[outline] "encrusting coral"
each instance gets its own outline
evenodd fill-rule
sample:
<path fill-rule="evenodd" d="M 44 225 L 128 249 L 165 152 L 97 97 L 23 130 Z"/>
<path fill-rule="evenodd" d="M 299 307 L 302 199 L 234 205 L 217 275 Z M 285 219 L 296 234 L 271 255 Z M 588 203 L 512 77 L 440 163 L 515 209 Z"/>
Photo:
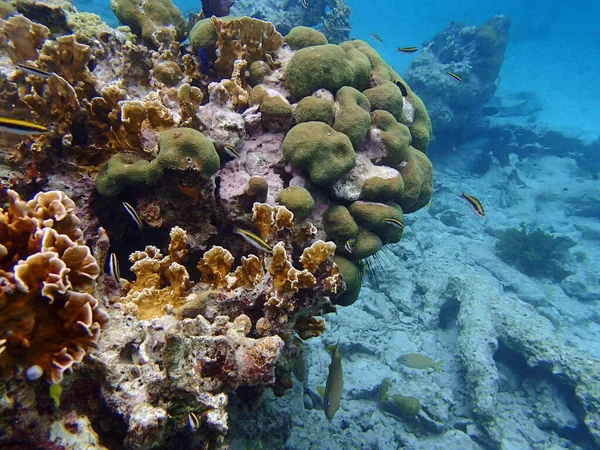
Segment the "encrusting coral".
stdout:
<path fill-rule="evenodd" d="M 0 275 L 3 281 L 0 294 L 0 377 L 5 378 L 17 377 L 34 380 L 44 376 L 50 383 L 61 383 L 64 373 L 74 364 L 81 362 L 88 348 L 96 346 L 101 328 L 106 327 L 109 321 L 107 314 L 98 308 L 98 301 L 91 295 L 99 272 L 99 267 L 87 246 L 83 244 L 79 220 L 74 214 L 75 204 L 59 190 L 38 194 L 28 202 L 22 201 L 16 192 L 8 190 L 9 204 L 8 210 L 0 209 Z"/>

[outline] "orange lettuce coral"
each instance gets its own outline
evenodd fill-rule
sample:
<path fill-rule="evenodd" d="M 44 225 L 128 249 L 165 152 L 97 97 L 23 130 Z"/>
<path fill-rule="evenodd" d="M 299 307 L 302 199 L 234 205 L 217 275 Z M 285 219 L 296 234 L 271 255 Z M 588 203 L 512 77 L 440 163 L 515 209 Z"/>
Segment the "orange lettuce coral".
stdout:
<path fill-rule="evenodd" d="M 9 190 L 9 206 L 7 210 L 0 209 L 0 314 L 0 377 L 5 378 L 16 376 L 33 380 L 44 376 L 49 382 L 58 383 L 62 380 L 64 372 L 70 369 L 73 364 L 81 362 L 89 347 L 95 347 L 101 328 L 108 325 L 108 317 L 98 306 L 97 300 L 91 295 L 99 272 L 99 267 L 87 246 L 83 244 L 79 218 L 74 215 L 75 203 L 60 191 L 39 193 L 27 203 L 21 200 L 16 192 Z"/>

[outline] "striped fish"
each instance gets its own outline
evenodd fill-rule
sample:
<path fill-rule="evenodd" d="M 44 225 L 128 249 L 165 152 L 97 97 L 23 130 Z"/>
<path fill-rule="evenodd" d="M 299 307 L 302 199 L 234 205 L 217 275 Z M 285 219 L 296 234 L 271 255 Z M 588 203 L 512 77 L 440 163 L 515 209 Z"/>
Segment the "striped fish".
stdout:
<path fill-rule="evenodd" d="M 249 231 L 237 227 L 233 229 L 233 232 L 241 236 L 244 240 L 258 249 L 264 251 L 268 253 L 273 253 L 272 247 L 261 238 L 255 234 Z"/>
<path fill-rule="evenodd" d="M 229 145 L 225 145 L 225 150 L 228 155 L 233 158 L 239 158 L 240 156 L 239 152 L 233 146 Z"/>
<path fill-rule="evenodd" d="M 449 75 L 458 81 L 462 83 L 463 81 L 463 80 L 460 76 L 453 72 L 447 72 L 448 76 Z"/>
<path fill-rule="evenodd" d="M 404 225 L 400 220 L 392 218 L 387 218 L 389 219 L 385 219 L 382 221 L 392 226 L 400 229 L 404 229 Z"/>
<path fill-rule="evenodd" d="M 308 0 L 302 0 L 302 4 L 305 9 L 308 9 L 309 3 L 308 5 Z"/>
<path fill-rule="evenodd" d="M 116 255 L 114 252 L 110 254 L 108 262 L 109 275 L 118 283 L 120 283 L 120 273 L 118 260 Z"/>
<path fill-rule="evenodd" d="M 188 416 L 188 424 L 191 430 L 194 431 L 198 430 L 200 427 L 200 423 L 199 419 L 195 413 L 194 412 L 190 412 Z"/>
<path fill-rule="evenodd" d="M 383 39 L 378 35 L 374 33 L 370 33 L 371 36 L 375 39 L 380 42 L 383 42 Z"/>
<path fill-rule="evenodd" d="M 140 217 L 135 209 L 128 203 L 126 202 L 121 203 L 126 211 L 134 221 L 140 230 L 143 229 L 143 223 Z"/>
<path fill-rule="evenodd" d="M 398 47 L 397 50 L 398 52 L 407 53 L 413 53 L 417 51 L 418 51 L 418 47 Z"/>
<path fill-rule="evenodd" d="M 355 239 L 351 238 L 346 241 L 344 245 L 344 249 L 350 254 L 352 254 L 352 249 L 355 242 Z"/>
<path fill-rule="evenodd" d="M 25 72 L 30 75 L 38 76 L 44 78 L 49 78 L 53 73 L 42 70 L 36 67 L 31 65 L 25 64 L 16 63 L 15 66 L 19 69 Z"/>
<path fill-rule="evenodd" d="M 397 80 L 393 82 L 400 90 L 403 97 L 407 97 L 408 95 L 408 91 L 406 87 L 400 80 Z"/>
<path fill-rule="evenodd" d="M 0 132 L 5 132 L 14 134 L 27 135 L 39 135 L 48 132 L 48 128 L 29 121 L 14 118 L 5 116 L 0 116 Z"/>
<path fill-rule="evenodd" d="M 482 217 L 486 214 L 485 213 L 484 209 L 480 201 L 475 197 L 462 192 L 459 196 L 460 197 L 466 200 L 473 210 L 478 216 Z"/>

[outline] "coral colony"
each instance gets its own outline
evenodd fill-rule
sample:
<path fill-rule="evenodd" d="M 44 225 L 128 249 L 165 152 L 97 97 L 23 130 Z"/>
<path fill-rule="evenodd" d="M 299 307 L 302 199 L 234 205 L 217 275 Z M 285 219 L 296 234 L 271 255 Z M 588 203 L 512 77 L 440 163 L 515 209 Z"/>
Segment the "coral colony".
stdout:
<path fill-rule="evenodd" d="M 56 420 L 63 429 L 76 422 L 81 439 L 108 442 L 122 448 L 161 448 L 168 442 L 214 449 L 224 444 L 228 429 L 228 397 L 242 387 L 247 403 L 257 402 L 266 387 L 281 395 L 292 386 L 291 372 L 303 349 L 296 343 L 324 333 L 327 314 L 358 299 L 361 262 L 402 238 L 405 215 L 426 206 L 432 194 L 432 166 L 426 155 L 432 127 L 424 104 L 374 49 L 360 39 L 331 45 L 324 34 L 312 28 L 295 27 L 284 38 L 271 23 L 245 17 L 208 17 L 198 21 L 187 34 L 185 19 L 171 1 L 115 0 L 111 6 L 124 25 L 114 30 L 94 16 L 54 2 L 17 2 L 18 11 L 7 9 L 0 24 L 0 107 L 25 123 L 5 123 L 6 128 L 31 128 L 31 132 L 1 134 L 9 173 L 3 168 L 5 206 L 0 215 L 0 367 L 5 395 L 13 402 L 13 417 L 30 417 L 32 404 L 38 404 L 35 433 L 19 420 L 11 421 L 7 432 L 22 444 L 46 442 Z M 55 404 L 70 404 L 69 417 L 52 415 L 49 396 Z M 63 389 L 49 392 L 47 386 L 60 383 Z"/>

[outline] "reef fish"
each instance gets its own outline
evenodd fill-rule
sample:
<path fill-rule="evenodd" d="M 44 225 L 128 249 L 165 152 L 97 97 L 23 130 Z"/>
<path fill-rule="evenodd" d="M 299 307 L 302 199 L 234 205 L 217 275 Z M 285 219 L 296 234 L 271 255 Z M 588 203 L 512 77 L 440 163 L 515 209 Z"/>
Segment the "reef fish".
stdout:
<path fill-rule="evenodd" d="M 45 127 L 37 124 L 33 122 L 28 121 L 4 116 L 0 116 L 0 132 L 5 132 L 14 134 L 29 135 L 37 135 L 45 133 L 49 130 Z"/>
<path fill-rule="evenodd" d="M 264 251 L 268 253 L 273 253 L 273 248 L 260 237 L 253 233 L 248 231 L 237 227 L 233 229 L 233 232 L 241 236 L 245 240 L 256 248 L 260 250 Z"/>
<path fill-rule="evenodd" d="M 324 409 L 327 419 L 331 421 L 340 406 L 344 382 L 343 379 L 342 358 L 339 349 L 339 337 L 338 342 L 334 345 L 329 346 L 328 350 L 331 352 L 332 360 L 329 367 L 329 371 L 324 393 Z"/>
<path fill-rule="evenodd" d="M 407 53 L 413 53 L 417 51 L 418 51 L 418 47 L 414 47 L 398 47 L 397 50 L 398 52 Z"/>
<path fill-rule="evenodd" d="M 451 76 L 453 78 L 462 83 L 463 81 L 463 80 L 460 76 L 453 72 L 447 72 L 447 74 Z"/>
<path fill-rule="evenodd" d="M 433 368 L 436 372 L 440 373 L 440 369 L 443 362 L 443 360 L 436 362 L 431 358 L 420 354 L 414 353 L 402 355 L 398 358 L 398 362 L 402 365 L 408 367 L 418 369 L 428 370 L 429 368 Z"/>
<path fill-rule="evenodd" d="M 118 260 L 116 255 L 114 252 L 110 254 L 108 262 L 109 274 L 117 283 L 120 283 L 120 273 Z"/>
<path fill-rule="evenodd" d="M 60 405 L 60 398 L 62 393 L 63 387 L 59 384 L 51 384 L 49 390 L 49 395 L 55 407 L 58 408 Z"/>
<path fill-rule="evenodd" d="M 375 39 L 380 42 L 383 42 L 382 38 L 378 35 L 374 33 L 370 33 L 371 36 Z"/>
<path fill-rule="evenodd" d="M 208 51 L 203 47 L 201 47 L 198 51 L 198 55 L 200 59 L 201 65 L 201 69 L 203 74 L 207 75 L 211 64 L 211 62 Z"/>
<path fill-rule="evenodd" d="M 353 244 L 354 246 L 355 240 L 356 239 L 351 238 L 347 240 L 344 245 L 344 249 L 350 254 L 352 254 Z"/>
<path fill-rule="evenodd" d="M 225 150 L 228 155 L 233 158 L 239 158 L 240 156 L 239 152 L 233 146 L 229 145 L 225 145 Z"/>
<path fill-rule="evenodd" d="M 462 192 L 459 196 L 460 197 L 466 200 L 473 210 L 478 216 L 482 217 L 486 214 L 485 213 L 484 209 L 480 201 L 475 197 Z"/>
<path fill-rule="evenodd" d="M 400 90 L 403 97 L 407 97 L 408 95 L 408 91 L 406 87 L 401 81 L 397 80 L 393 82 Z"/>
<path fill-rule="evenodd" d="M 308 0 L 302 0 L 302 4 L 305 9 L 308 9 L 309 3 L 308 5 Z"/>
<path fill-rule="evenodd" d="M 16 63 L 15 66 L 28 74 L 38 76 L 44 78 L 49 78 L 53 73 L 42 70 L 36 67 L 31 65 L 25 64 Z"/>
<path fill-rule="evenodd" d="M 200 421 L 197 416 L 194 412 L 190 412 L 188 416 L 188 424 L 191 430 L 194 431 L 198 430 L 200 427 Z"/>
<path fill-rule="evenodd" d="M 126 211 L 134 221 L 140 230 L 143 228 L 143 223 L 140 217 L 134 207 L 133 207 L 128 203 L 126 202 L 121 203 Z"/>
<path fill-rule="evenodd" d="M 396 228 L 403 229 L 404 229 L 404 224 L 399 220 L 392 218 L 387 218 L 389 219 L 384 219 L 383 222 L 392 226 Z"/>

